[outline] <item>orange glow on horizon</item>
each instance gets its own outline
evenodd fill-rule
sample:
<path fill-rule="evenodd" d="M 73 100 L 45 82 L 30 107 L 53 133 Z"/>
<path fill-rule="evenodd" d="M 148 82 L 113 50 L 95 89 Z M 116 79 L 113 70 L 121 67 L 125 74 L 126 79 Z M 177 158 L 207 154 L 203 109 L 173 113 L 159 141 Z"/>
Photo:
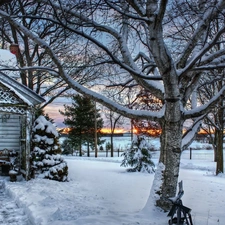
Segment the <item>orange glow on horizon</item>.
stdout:
<path fill-rule="evenodd" d="M 130 132 L 130 130 L 121 128 L 118 128 L 114 130 L 114 133 L 117 134 L 121 134 Z M 111 129 L 109 128 L 102 128 L 101 131 L 102 133 L 109 134 L 111 133 Z M 134 131 L 133 131 L 134 133 L 136 132 Z"/>
<path fill-rule="evenodd" d="M 144 133 L 149 134 L 151 136 L 159 136 L 161 134 L 161 130 L 157 129 L 151 129 L 149 130 L 145 130 Z M 118 128 L 114 130 L 114 134 L 122 134 L 131 132 L 130 130 L 121 128 Z M 61 134 L 68 134 L 71 128 L 66 127 L 66 128 L 57 129 L 59 130 Z M 106 134 L 111 134 L 111 129 L 109 128 L 102 128 L 101 131 L 101 133 Z M 207 132 L 203 130 L 201 130 L 197 133 L 200 134 L 207 134 Z M 135 134 L 138 134 L 138 130 L 134 128 L 132 132 Z M 186 130 L 182 131 L 185 132 L 185 131 Z"/>
<path fill-rule="evenodd" d="M 60 133 L 63 134 L 68 134 L 71 128 L 65 127 L 67 128 L 60 129 Z"/>
<path fill-rule="evenodd" d="M 115 129 L 114 132 L 116 134 L 122 134 L 130 131 L 126 129 L 126 130 L 122 128 L 117 128 L 119 129 Z M 65 127 L 67 128 L 57 129 L 61 131 L 59 132 L 63 134 L 68 134 L 71 128 Z M 102 133 L 109 134 L 111 133 L 111 129 L 109 128 L 102 128 L 101 131 Z M 135 129 L 133 132 L 135 133 Z"/>

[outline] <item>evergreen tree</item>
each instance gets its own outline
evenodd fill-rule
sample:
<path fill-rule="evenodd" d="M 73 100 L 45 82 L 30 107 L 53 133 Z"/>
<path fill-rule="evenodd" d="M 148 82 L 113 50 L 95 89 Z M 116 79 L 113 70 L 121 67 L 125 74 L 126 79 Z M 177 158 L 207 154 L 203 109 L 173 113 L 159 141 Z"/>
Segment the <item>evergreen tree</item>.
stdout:
<path fill-rule="evenodd" d="M 32 141 L 33 147 L 31 154 L 31 166 L 33 170 L 33 174 L 46 178 L 54 180 L 63 181 L 67 181 L 68 169 L 67 164 L 61 155 L 61 150 L 59 142 L 58 133 L 55 126 L 43 116 L 39 116 L 35 121 L 33 127 L 33 137 Z"/>
<path fill-rule="evenodd" d="M 72 144 L 70 144 L 68 139 L 65 139 L 61 145 L 62 153 L 62 154 L 67 155 L 71 154 L 72 156 L 74 152 L 73 153 L 73 149 L 71 145 Z"/>
<path fill-rule="evenodd" d="M 91 99 L 85 96 L 75 95 L 72 99 L 72 106 L 64 105 L 65 112 L 60 111 L 61 114 L 65 116 L 64 123 L 69 127 L 68 140 L 71 145 L 75 148 L 79 148 L 79 156 L 82 156 L 82 145 L 87 145 L 87 151 L 89 156 L 90 147 L 93 147 L 95 142 L 95 132 L 97 132 L 98 134 L 97 140 L 98 144 L 101 144 L 100 138 L 101 134 L 101 130 L 103 126 L 103 120 L 101 117 L 98 109 L 96 109 L 95 104 Z M 97 130 L 95 131 L 95 117 L 97 124 Z"/>
<path fill-rule="evenodd" d="M 130 149 L 128 149 L 121 155 L 125 158 L 122 161 L 121 166 L 127 167 L 129 166 L 132 167 L 127 170 L 129 172 L 145 172 L 152 173 L 155 171 L 154 166 L 155 166 L 152 160 L 151 159 L 151 154 L 150 149 L 147 142 L 146 141 L 144 136 L 142 135 L 138 136 L 136 136 L 133 141 Z"/>
<path fill-rule="evenodd" d="M 35 110 L 35 114 L 34 115 L 36 120 L 40 115 L 41 117 L 41 115 L 45 117 L 46 120 L 52 122 L 50 123 L 54 123 L 54 120 L 51 118 L 50 117 L 48 113 L 45 113 L 44 109 L 39 107 L 38 106 Z"/>

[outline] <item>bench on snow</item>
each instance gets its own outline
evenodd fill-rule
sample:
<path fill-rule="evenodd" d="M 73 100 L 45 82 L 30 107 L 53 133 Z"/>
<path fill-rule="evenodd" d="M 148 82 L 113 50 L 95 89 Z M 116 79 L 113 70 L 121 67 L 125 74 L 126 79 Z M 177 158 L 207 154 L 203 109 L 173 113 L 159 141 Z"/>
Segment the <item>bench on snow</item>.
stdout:
<path fill-rule="evenodd" d="M 168 199 L 172 202 L 172 206 L 170 211 L 167 216 L 172 218 L 168 221 L 169 225 L 175 224 L 182 225 L 186 222 L 187 225 L 193 225 L 191 214 L 190 215 L 191 209 L 183 205 L 182 201 L 181 199 L 184 193 L 183 187 L 183 183 L 181 180 L 179 183 L 179 191 L 176 197 L 170 198 Z M 176 218 L 175 216 L 176 213 Z"/>

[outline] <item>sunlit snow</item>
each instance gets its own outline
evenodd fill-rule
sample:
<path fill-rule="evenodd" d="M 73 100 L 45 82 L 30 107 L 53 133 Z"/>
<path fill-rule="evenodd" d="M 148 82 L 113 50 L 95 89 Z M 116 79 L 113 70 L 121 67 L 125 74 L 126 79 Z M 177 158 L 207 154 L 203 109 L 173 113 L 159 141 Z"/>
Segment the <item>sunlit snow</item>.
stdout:
<path fill-rule="evenodd" d="M 9 182 L 5 177 L 5 188 L 8 194 L 14 198 L 19 205 L 23 207 L 32 224 L 39 225 L 99 225 L 103 224 L 112 225 L 164 225 L 168 224 L 168 220 L 167 213 L 161 212 L 151 204 L 147 207 L 144 207 L 148 199 L 154 176 L 154 174 L 142 173 L 127 173 L 126 168 L 120 167 L 122 157 L 105 157 L 105 153 L 99 154 L 99 158 L 89 157 L 64 156 L 69 166 L 69 182 L 60 182 L 44 179 L 39 179 L 31 180 L 27 182 L 22 180 L 15 182 Z M 224 190 L 225 182 L 225 176 L 215 176 L 215 168 L 216 164 L 213 161 L 213 150 L 193 150 L 191 161 L 189 149 L 182 153 L 180 176 L 178 180 L 183 180 L 184 192 L 182 199 L 184 205 L 192 209 L 192 214 L 194 225 L 220 225 L 225 224 L 224 206 L 225 200 Z M 196 142 L 191 146 L 195 149 L 208 146 Z M 157 165 L 159 150 L 153 153 L 153 160 Z M 157 141 L 153 140 L 156 147 Z"/>

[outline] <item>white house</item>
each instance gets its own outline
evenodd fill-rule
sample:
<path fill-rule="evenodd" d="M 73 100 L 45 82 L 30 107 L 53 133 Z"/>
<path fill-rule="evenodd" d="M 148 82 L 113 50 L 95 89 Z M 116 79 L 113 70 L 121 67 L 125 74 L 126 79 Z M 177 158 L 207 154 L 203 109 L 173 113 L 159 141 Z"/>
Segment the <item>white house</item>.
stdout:
<path fill-rule="evenodd" d="M 0 175 L 7 175 L 10 168 L 6 154 L 12 152 L 16 152 L 18 156 L 18 163 L 19 171 L 24 175 L 26 179 L 29 179 L 29 159 L 31 144 L 31 131 L 35 106 L 40 104 L 45 101 L 42 97 L 38 95 L 30 89 L 19 82 L 19 72 L 7 70 L 10 68 L 16 68 L 17 61 L 15 55 L 11 54 L 8 50 L 0 50 Z"/>

